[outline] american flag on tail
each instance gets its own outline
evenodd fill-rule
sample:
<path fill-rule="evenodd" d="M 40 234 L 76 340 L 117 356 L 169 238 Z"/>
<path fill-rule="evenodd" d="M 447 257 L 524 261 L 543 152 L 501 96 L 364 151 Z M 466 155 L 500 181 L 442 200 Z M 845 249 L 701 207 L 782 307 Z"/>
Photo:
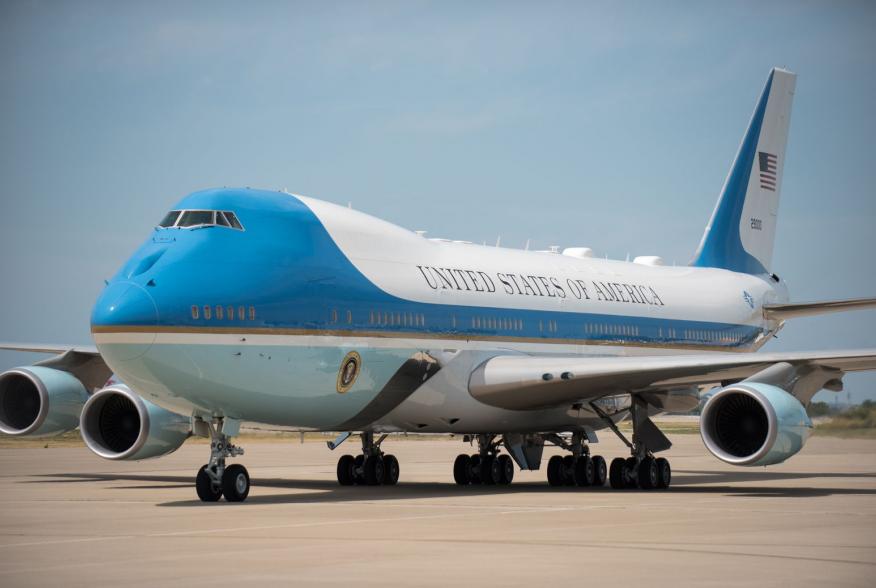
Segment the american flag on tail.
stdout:
<path fill-rule="evenodd" d="M 767 190 L 776 191 L 777 176 L 777 159 L 776 155 L 764 152 L 758 152 L 759 158 L 760 182 L 760 187 Z"/>

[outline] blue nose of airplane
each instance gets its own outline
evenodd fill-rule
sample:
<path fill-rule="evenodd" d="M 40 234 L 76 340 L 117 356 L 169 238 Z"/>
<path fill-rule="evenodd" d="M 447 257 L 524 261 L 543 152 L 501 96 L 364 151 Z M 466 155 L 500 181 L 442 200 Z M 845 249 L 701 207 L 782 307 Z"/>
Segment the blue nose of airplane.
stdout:
<path fill-rule="evenodd" d="M 155 326 L 158 321 L 158 309 L 152 296 L 142 287 L 132 282 L 122 281 L 109 284 L 96 302 L 92 312 L 91 323 L 93 327 L 130 326 Z"/>
<path fill-rule="evenodd" d="M 108 285 L 97 301 L 92 311 L 91 323 L 93 335 L 102 355 L 107 359 L 125 361 L 140 358 L 146 354 L 156 337 L 156 333 L 147 327 L 155 327 L 158 322 L 158 308 L 153 298 L 143 287 L 131 282 L 123 281 Z"/>

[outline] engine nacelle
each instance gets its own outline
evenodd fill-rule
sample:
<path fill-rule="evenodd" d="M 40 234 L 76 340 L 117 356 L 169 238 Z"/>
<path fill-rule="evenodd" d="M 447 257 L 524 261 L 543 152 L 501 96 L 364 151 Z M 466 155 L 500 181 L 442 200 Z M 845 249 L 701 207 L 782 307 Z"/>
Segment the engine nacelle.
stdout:
<path fill-rule="evenodd" d="M 0 432 L 10 435 L 21 436 L 51 436 L 74 430 L 79 424 L 79 414 L 88 397 L 84 386 L 79 379 L 67 372 L 38 365 L 11 369 L 0 374 Z"/>
<path fill-rule="evenodd" d="M 113 460 L 139 460 L 166 455 L 178 449 L 191 433 L 191 419 L 166 410 L 144 399 L 123 385 L 112 385 L 97 392 L 89 398 L 81 412 L 80 429 L 83 440 L 92 451 L 101 457 Z"/>
<path fill-rule="evenodd" d="M 721 460 L 734 465 L 751 466 L 771 465 L 783 462 L 800 451 L 811 432 L 812 424 L 803 405 L 792 395 L 777 386 L 754 382 L 743 382 L 720 389 L 706 402 L 701 415 L 700 430 L 703 441 L 711 453 Z"/>

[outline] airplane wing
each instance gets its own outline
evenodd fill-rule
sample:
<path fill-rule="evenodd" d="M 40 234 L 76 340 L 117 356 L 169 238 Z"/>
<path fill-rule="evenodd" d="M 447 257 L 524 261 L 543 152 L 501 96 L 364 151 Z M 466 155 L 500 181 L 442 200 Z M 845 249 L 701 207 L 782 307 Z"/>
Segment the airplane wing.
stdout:
<path fill-rule="evenodd" d="M 71 373 L 80 380 L 89 392 L 102 388 L 113 374 L 101 356 L 95 346 L 59 345 L 55 344 L 27 344 L 4 342 L 0 342 L 0 350 L 8 350 L 51 354 L 55 356 L 33 364 L 48 367 Z"/>
<path fill-rule="evenodd" d="M 0 350 L 10 350 L 28 352 L 41 353 L 62 354 L 69 351 L 90 354 L 98 354 L 96 346 L 81 346 L 53 344 L 29 344 L 6 342 L 0 342 Z"/>
<path fill-rule="evenodd" d="M 493 357 L 477 368 L 470 377 L 469 392 L 477 400 L 496 407 L 514 410 L 527 410 L 560 406 L 564 404 L 595 399 L 606 395 L 630 393 L 644 394 L 739 381 L 780 363 L 794 370 L 795 385 L 802 378 L 811 377 L 806 384 L 809 398 L 800 398 L 805 404 L 816 391 L 832 380 L 839 380 L 845 372 L 876 369 L 876 349 L 861 350 L 826 352 L 741 353 L 722 353 L 674 356 L 624 357 L 571 357 L 511 355 Z"/>
<path fill-rule="evenodd" d="M 798 303 L 763 305 L 764 318 L 780 320 L 838 312 L 876 308 L 876 298 L 861 298 L 857 299 L 826 301 L 805 303 Z"/>

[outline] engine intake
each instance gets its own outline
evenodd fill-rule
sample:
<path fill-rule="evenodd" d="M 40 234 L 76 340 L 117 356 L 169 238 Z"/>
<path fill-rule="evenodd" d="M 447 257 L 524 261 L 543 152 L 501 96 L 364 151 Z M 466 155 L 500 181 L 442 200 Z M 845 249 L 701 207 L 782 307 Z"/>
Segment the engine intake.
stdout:
<path fill-rule="evenodd" d="M 92 451 L 101 457 L 113 460 L 138 460 L 165 455 L 178 449 L 191 433 L 191 419 L 168 411 L 144 399 L 123 385 L 114 385 L 96 392 L 86 403 L 81 413 L 80 429 L 84 442 Z"/>
<path fill-rule="evenodd" d="M 16 436 L 51 436 L 74 430 L 79 424 L 79 414 L 87 398 L 85 387 L 77 378 L 68 372 L 40 366 L 33 366 L 12 369 L 0 374 L 0 432 Z"/>
<path fill-rule="evenodd" d="M 736 465 L 751 466 L 770 465 L 783 462 L 801 450 L 811 431 L 812 425 L 804 407 L 796 398 L 784 390 L 775 386 L 754 382 L 748 383 L 744 382 L 718 390 L 708 401 L 702 411 L 700 427 L 702 439 L 711 453 L 723 461 Z"/>

